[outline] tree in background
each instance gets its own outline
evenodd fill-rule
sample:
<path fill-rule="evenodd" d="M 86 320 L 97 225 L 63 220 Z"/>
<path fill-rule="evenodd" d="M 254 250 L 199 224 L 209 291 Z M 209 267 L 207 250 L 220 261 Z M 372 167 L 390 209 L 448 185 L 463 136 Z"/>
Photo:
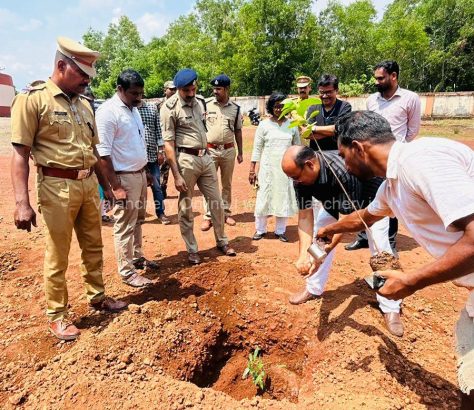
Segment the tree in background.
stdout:
<path fill-rule="evenodd" d="M 429 85 L 427 84 L 428 68 L 427 61 L 430 51 L 430 40 L 425 30 L 425 25 L 415 11 L 415 2 L 412 0 L 395 0 L 387 9 L 379 25 L 374 39 L 378 57 L 379 55 L 383 59 L 389 59 L 382 56 L 391 56 L 390 59 L 395 59 L 398 63 L 400 67 L 400 77 L 399 81 L 402 87 L 412 90 L 426 90 Z"/>
<path fill-rule="evenodd" d="M 346 7 L 335 1 L 330 2 L 328 6 L 319 16 L 319 23 L 323 28 L 320 38 L 321 39 L 319 47 L 321 55 L 319 65 L 315 68 L 319 72 L 335 73 L 343 83 L 359 78 L 365 73 L 370 79 L 373 65 L 377 58 L 376 41 L 376 12 L 370 0 L 359 0 Z"/>
<path fill-rule="evenodd" d="M 121 71 L 127 68 L 133 67 L 136 55 L 144 46 L 136 26 L 128 17 L 122 16 L 117 24 L 112 23 L 110 24 L 106 35 L 90 28 L 83 37 L 84 45 L 100 52 L 102 56 L 97 63 L 97 75 L 92 82 L 92 86 L 96 95 L 100 98 L 104 98 L 111 97 L 115 91 L 116 80 Z"/>
<path fill-rule="evenodd" d="M 474 86 L 474 0 L 422 0 L 416 10 L 417 16 L 424 22 L 426 32 L 430 39 L 431 46 L 427 61 L 428 72 L 427 80 L 432 86 L 434 91 L 453 91 L 455 83 L 457 90 L 472 90 Z"/>
<path fill-rule="evenodd" d="M 118 23 L 110 25 L 106 34 L 90 29 L 83 37 L 85 45 L 100 51 L 102 55 L 97 64 L 98 75 L 91 83 L 98 98 L 110 97 L 114 92 L 116 78 L 120 71 L 129 67 L 136 69 L 145 78 L 145 97 L 162 96 L 162 85 L 180 69 L 186 67 L 194 68 L 199 75 L 201 93 L 209 96 L 211 92 L 210 79 L 223 72 L 233 78 L 232 93 L 236 95 L 266 95 L 277 89 L 286 93 L 294 93 L 294 79 L 302 74 L 317 78 L 325 72 L 339 75 L 340 91 L 350 95 L 372 92 L 373 65 L 382 60 L 396 59 L 401 67 L 401 85 L 416 91 L 451 90 L 468 90 L 474 87 L 474 0 L 393 0 L 379 21 L 371 0 L 358 0 L 346 6 L 334 0 L 318 15 L 312 12 L 312 0 L 198 0 L 192 12 L 172 23 L 165 34 L 144 44 L 135 25 L 125 16 Z"/>
<path fill-rule="evenodd" d="M 318 49 L 317 42 L 319 31 L 315 17 L 311 12 L 311 0 L 252 0 L 243 5 L 238 16 L 240 29 L 237 34 L 235 66 L 233 70 L 241 85 L 238 90 L 242 93 L 250 95 L 262 95 L 269 94 L 276 89 L 289 93 L 294 85 L 294 80 L 296 73 L 308 70 Z"/>

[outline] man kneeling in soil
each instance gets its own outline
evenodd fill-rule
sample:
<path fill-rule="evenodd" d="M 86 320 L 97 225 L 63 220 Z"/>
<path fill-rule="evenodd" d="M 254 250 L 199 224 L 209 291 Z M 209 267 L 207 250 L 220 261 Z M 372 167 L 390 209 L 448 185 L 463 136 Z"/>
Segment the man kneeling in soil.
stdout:
<path fill-rule="evenodd" d="M 356 111 L 341 119 L 337 126 L 339 152 L 349 172 L 364 180 L 375 176 L 387 178 L 380 187 L 375 198 L 368 207 L 359 212 L 370 227 L 389 216 L 395 216 L 405 225 L 415 240 L 437 260 L 413 271 L 381 271 L 381 275 L 388 279 L 378 293 L 390 299 L 404 298 L 427 286 L 454 279 L 454 284 L 470 289 L 466 307 L 461 313 L 456 329 L 457 349 L 460 357 L 458 375 L 461 390 L 468 395 L 474 396 L 474 198 L 474 152 L 468 147 L 460 143 L 440 138 L 422 138 L 408 144 L 399 143 L 392 134 L 389 123 L 380 115 L 372 112 Z M 320 229 L 317 236 L 322 238 L 346 232 L 360 231 L 364 227 L 354 212 L 343 220 Z M 464 408 L 474 408 L 472 403 L 463 403 Z M 463 400 L 470 401 L 466 395 Z"/>
<path fill-rule="evenodd" d="M 358 209 L 368 205 L 382 182 L 382 178 L 374 178 L 364 183 L 348 173 L 344 166 L 343 159 L 339 157 L 337 151 L 316 152 L 309 147 L 297 146 L 291 146 L 285 153 L 282 160 L 282 169 L 291 178 L 296 181 L 295 186 L 299 208 L 298 221 L 299 243 L 299 258 L 296 264 L 298 271 L 304 275 L 310 275 L 307 279 L 305 289 L 290 298 L 290 303 L 297 305 L 316 298 L 322 295 L 328 278 L 335 252 L 334 249 L 340 240 L 342 235 L 333 237 L 331 243 L 326 246 L 327 258 L 321 263 L 315 260 L 311 260 L 307 251 L 313 240 L 313 212 L 312 203 L 313 197 L 321 202 L 323 208 L 318 215 L 316 222 L 317 229 L 338 221 L 339 214 L 348 214 L 352 212 L 352 207 L 332 171 L 334 171 Z M 377 295 L 380 308 L 384 314 L 386 325 L 392 335 L 403 336 L 403 325 L 400 318 L 400 309 L 401 301 L 393 301 Z M 370 249 L 373 255 L 376 250 L 392 253 L 388 238 L 389 219 L 385 218 L 375 223 L 371 230 Z"/>

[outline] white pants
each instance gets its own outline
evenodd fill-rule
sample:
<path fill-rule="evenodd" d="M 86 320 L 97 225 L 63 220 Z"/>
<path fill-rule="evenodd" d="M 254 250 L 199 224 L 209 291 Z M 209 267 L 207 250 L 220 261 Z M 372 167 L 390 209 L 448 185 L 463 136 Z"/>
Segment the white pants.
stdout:
<path fill-rule="evenodd" d="M 323 209 L 322 206 L 321 202 L 313 198 L 312 201 L 312 205 L 314 222 L 313 227 L 314 227 L 313 232 L 315 238 L 318 229 L 317 226 L 318 216 L 321 209 Z"/>
<path fill-rule="evenodd" d="M 255 216 L 255 222 L 256 230 L 258 234 L 262 234 L 267 232 L 267 221 L 268 217 L 266 216 Z M 276 220 L 275 233 L 276 234 L 280 235 L 285 233 L 288 219 L 287 217 L 275 217 Z"/>
<path fill-rule="evenodd" d="M 335 253 L 335 248 L 328 255 L 315 274 L 307 279 L 306 288 L 312 295 L 321 295 L 324 291 L 325 286 L 327 282 Z M 373 241 L 375 241 L 380 251 L 386 251 L 392 254 L 393 253 L 388 239 L 389 219 L 390 218 L 386 217 L 371 226 L 372 237 L 369 236 L 369 247 L 372 255 L 376 253 Z M 379 306 L 383 313 L 396 312 L 400 311 L 401 300 L 394 301 L 381 296 L 378 293 L 376 296 L 379 303 Z M 318 214 L 316 231 L 320 228 L 338 221 L 326 211 L 322 208 Z"/>

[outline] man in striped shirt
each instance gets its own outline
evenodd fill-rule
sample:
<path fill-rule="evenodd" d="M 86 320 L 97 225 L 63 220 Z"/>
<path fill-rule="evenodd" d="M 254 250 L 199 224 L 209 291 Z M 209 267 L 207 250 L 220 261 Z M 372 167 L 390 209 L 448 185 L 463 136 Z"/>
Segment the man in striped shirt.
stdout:
<path fill-rule="evenodd" d="M 322 208 L 317 217 L 316 225 L 318 229 L 333 223 L 339 219 L 339 214 L 350 214 L 353 210 L 351 202 L 346 196 L 339 182 L 340 181 L 357 209 L 361 209 L 368 205 L 375 195 L 379 186 L 383 182 L 383 178 L 374 178 L 366 182 L 361 181 L 349 173 L 345 167 L 343 159 L 339 157 L 337 151 L 314 152 L 310 147 L 292 146 L 286 151 L 282 160 L 282 169 L 288 176 L 294 180 L 299 209 L 298 220 L 299 244 L 299 258 L 297 264 L 298 271 L 304 275 L 308 275 L 305 288 L 301 291 L 291 296 L 289 300 L 291 304 L 298 305 L 320 297 L 324 291 L 329 275 L 335 253 L 334 249 L 341 239 L 342 235 L 335 235 L 325 249 L 327 256 L 323 262 L 312 259 L 307 252 L 313 240 L 313 212 L 312 203 L 313 197 L 322 203 Z M 384 315 L 388 330 L 394 335 L 403 336 L 403 325 L 400 318 L 400 310 L 401 300 L 389 300 L 377 294 L 380 308 Z M 372 236 L 369 240 L 370 251 L 373 255 L 376 249 L 392 253 L 388 237 L 388 218 L 383 218 L 371 227 Z"/>
<path fill-rule="evenodd" d="M 141 105 L 137 107 L 143 122 L 145 133 L 146 148 L 148 161 L 147 168 L 152 177 L 152 183 L 151 187 L 154 200 L 156 215 L 159 221 L 165 225 L 169 225 L 170 221 L 165 214 L 164 197 L 160 184 L 160 166 L 164 161 L 164 142 L 162 136 L 160 122 L 159 113 L 155 106 L 142 101 Z"/>

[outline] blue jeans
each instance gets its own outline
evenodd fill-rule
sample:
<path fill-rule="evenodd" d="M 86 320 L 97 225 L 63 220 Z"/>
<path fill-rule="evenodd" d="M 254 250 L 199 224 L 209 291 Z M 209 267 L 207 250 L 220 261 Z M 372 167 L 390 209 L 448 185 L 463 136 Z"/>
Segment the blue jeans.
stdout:
<path fill-rule="evenodd" d="M 148 162 L 148 169 L 152 177 L 152 185 L 151 187 L 153 195 L 156 213 L 157 216 L 159 217 L 163 215 L 165 210 L 163 193 L 162 192 L 160 184 L 160 167 L 157 162 Z"/>

